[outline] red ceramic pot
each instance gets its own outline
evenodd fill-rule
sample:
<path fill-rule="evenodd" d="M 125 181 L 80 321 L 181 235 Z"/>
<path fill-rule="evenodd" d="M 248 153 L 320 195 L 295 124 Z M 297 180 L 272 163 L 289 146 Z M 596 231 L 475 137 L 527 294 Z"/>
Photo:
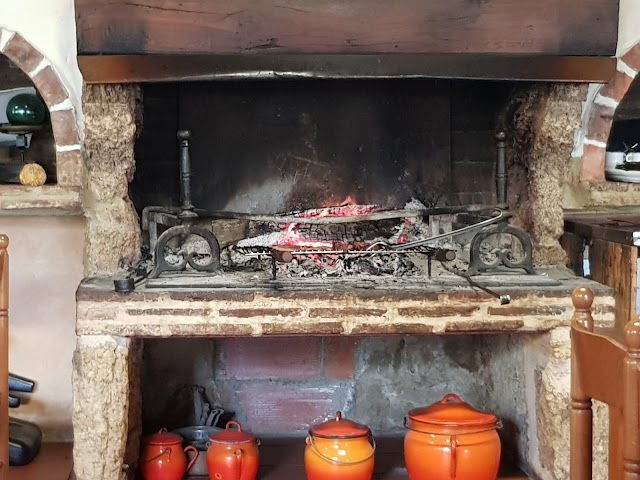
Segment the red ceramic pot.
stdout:
<path fill-rule="evenodd" d="M 405 425 L 408 429 L 404 443 L 404 453 L 406 466 L 410 480 L 496 480 L 500 463 L 501 447 L 500 440 L 496 430 L 500 424 L 494 415 L 478 411 L 463 401 L 456 394 L 448 394 L 442 400 L 430 406 L 414 409 L 409 412 L 409 420 L 405 420 Z"/>
<path fill-rule="evenodd" d="M 182 447 L 183 437 L 172 433 L 168 433 L 164 428 L 158 433 L 151 435 L 145 440 L 140 460 L 140 469 L 144 480 L 182 480 L 185 474 L 192 466 L 198 458 L 198 451 L 194 446 L 189 446 L 183 449 Z M 194 458 L 187 464 L 186 451 L 193 451 L 195 454 Z"/>
<path fill-rule="evenodd" d="M 210 436 L 206 459 L 209 476 L 210 480 L 255 480 L 258 472 L 259 462 L 258 440 L 251 434 L 242 430 L 241 424 L 231 420 L 226 426 L 225 430 Z M 231 429 L 234 425 L 238 430 Z"/>
<path fill-rule="evenodd" d="M 341 412 L 337 412 L 335 420 L 331 420 L 310 428 L 304 457 L 307 480 L 370 480 L 373 474 L 375 445 L 370 429 L 363 425 L 342 418 Z"/>

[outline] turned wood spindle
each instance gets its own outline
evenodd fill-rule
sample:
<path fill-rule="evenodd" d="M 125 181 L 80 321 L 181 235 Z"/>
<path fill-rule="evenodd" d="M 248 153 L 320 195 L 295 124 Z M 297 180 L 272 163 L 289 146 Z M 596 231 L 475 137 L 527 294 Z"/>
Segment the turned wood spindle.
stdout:
<path fill-rule="evenodd" d="M 577 355 L 572 354 L 571 361 L 571 397 L 570 420 L 570 447 L 571 451 L 570 468 L 570 480 L 592 480 L 592 431 L 593 427 L 592 420 L 592 400 L 585 392 L 580 380 L 580 372 Z M 594 299 L 593 291 L 587 287 L 578 287 L 573 291 L 572 298 L 574 309 L 572 321 L 572 328 L 593 331 L 593 319 L 591 310 Z M 575 354 L 576 346 L 575 338 L 572 334 L 572 349 Z"/>
<path fill-rule="evenodd" d="M 7 250 L 10 241 L 6 235 L 0 234 L 0 480 L 8 480 L 9 474 L 9 421 L 8 400 L 9 396 L 8 385 L 8 319 L 9 297 L 9 258 Z"/>
<path fill-rule="evenodd" d="M 636 317 L 636 319 L 627 323 L 625 327 L 625 342 L 627 350 L 624 366 L 623 388 L 624 392 L 624 409 L 623 413 L 624 425 L 624 435 L 623 456 L 624 480 L 640 480 L 640 418 L 639 414 L 640 398 L 640 317 Z"/>

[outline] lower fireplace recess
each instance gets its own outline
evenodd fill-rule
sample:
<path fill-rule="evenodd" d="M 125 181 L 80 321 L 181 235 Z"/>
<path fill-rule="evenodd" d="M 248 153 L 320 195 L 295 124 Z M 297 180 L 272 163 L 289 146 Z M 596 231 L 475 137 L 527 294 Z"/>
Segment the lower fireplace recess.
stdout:
<path fill-rule="evenodd" d="M 147 288 L 142 283 L 130 294 L 115 293 L 112 278 L 97 277 L 85 279 L 77 292 L 77 320 L 78 346 L 74 359 L 74 463 L 77 480 L 111 480 L 135 477 L 141 437 L 156 425 L 143 425 L 142 420 L 176 383 L 215 377 L 217 357 L 210 354 L 202 365 L 202 344 L 224 345 L 228 341 L 260 342 L 279 337 L 293 345 L 315 338 L 323 349 L 336 339 L 359 338 L 358 371 L 353 379 L 334 382 L 335 389 L 325 389 L 328 376 L 326 362 L 311 380 L 292 381 L 267 375 L 254 382 L 251 375 L 216 381 L 228 394 L 229 407 L 262 441 L 263 479 L 303 479 L 301 451 L 306 427 L 339 409 L 352 418 L 369 424 L 381 442 L 377 459 L 379 479 L 406 479 L 399 438 L 402 434 L 402 416 L 409 408 L 434 402 L 442 390 L 458 390 L 480 408 L 488 408 L 506 423 L 502 433 L 506 462 L 512 461 L 532 478 L 552 479 L 568 477 L 569 327 L 573 309 L 570 296 L 576 285 L 589 285 L 596 293 L 594 314 L 597 324 L 610 325 L 615 317 L 613 291 L 599 284 L 573 276 L 563 269 L 540 269 L 538 277 L 548 278 L 547 285 L 492 286 L 490 277 L 483 281 L 512 301 L 507 306 L 486 292 L 465 284 L 419 284 L 353 289 L 336 283 L 295 286 L 278 284 L 195 289 Z M 292 425 L 285 422 L 287 405 L 277 407 L 279 390 L 295 402 L 297 389 L 328 391 L 329 399 Z M 386 404 L 367 407 L 373 396 L 362 399 L 358 391 L 375 374 L 380 385 L 374 388 Z M 457 353 L 467 351 L 484 370 L 478 375 Z M 276 405 L 262 423 L 252 398 L 263 405 Z M 596 407 L 597 431 L 606 425 L 606 411 Z M 506 465 L 502 478 L 529 478 Z M 462 367 L 469 382 L 465 386 L 455 380 Z M 595 457 L 601 460 L 606 448 L 596 443 Z M 272 393 L 252 395 L 268 384 Z M 444 380 L 433 388 L 434 371 Z M 473 398 L 473 390 L 486 392 Z M 221 360 L 228 369 L 229 356 Z M 403 351 L 394 357 L 393 347 Z M 407 375 L 412 385 L 401 382 Z M 449 363 L 441 362 L 448 355 Z"/>

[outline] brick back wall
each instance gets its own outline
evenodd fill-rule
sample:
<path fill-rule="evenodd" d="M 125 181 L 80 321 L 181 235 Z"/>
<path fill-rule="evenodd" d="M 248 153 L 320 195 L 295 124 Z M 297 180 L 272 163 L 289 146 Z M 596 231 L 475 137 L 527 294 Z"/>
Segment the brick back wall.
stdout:
<path fill-rule="evenodd" d="M 248 429 L 261 436 L 278 435 L 303 436 L 311 425 L 333 416 L 340 409 L 350 418 L 369 425 L 376 434 L 403 432 L 402 420 L 410 408 L 432 403 L 451 391 L 458 393 L 471 403 L 481 408 L 496 409 L 496 401 L 484 384 L 495 384 L 496 368 L 500 369 L 499 358 L 509 355 L 515 358 L 507 371 L 500 376 L 507 383 L 515 377 L 514 391 L 521 391 L 517 372 L 523 370 L 519 340 L 509 340 L 509 336 L 399 337 L 345 337 L 264 337 L 254 338 L 149 340 L 145 342 L 144 406 L 143 411 L 146 430 L 152 431 L 167 425 L 167 411 L 171 409 L 170 397 L 178 385 L 194 383 L 204 386 L 210 399 L 224 408 L 235 412 L 235 417 Z"/>

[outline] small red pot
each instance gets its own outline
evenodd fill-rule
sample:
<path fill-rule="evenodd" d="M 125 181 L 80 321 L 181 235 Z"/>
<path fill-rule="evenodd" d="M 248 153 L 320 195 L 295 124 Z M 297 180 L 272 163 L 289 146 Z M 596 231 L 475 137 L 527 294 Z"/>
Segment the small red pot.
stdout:
<path fill-rule="evenodd" d="M 145 441 L 140 459 L 140 469 L 144 480 L 181 480 L 197 460 L 199 452 L 195 447 L 189 446 L 183 449 L 182 447 L 183 437 L 172 433 L 168 433 L 165 428 L 158 433 L 150 435 Z M 195 454 L 194 458 L 187 464 L 186 451 L 193 451 Z"/>
<path fill-rule="evenodd" d="M 209 436 L 209 444 L 206 457 L 209 476 L 210 480 L 255 480 L 259 466 L 259 453 L 258 449 L 259 441 L 251 434 L 242 430 L 241 426 L 237 421 L 228 422 L 224 431 Z M 238 430 L 231 429 L 234 425 Z"/>
<path fill-rule="evenodd" d="M 496 480 L 499 468 L 501 451 L 501 443 L 496 430 L 500 425 L 497 419 L 494 415 L 476 410 L 454 394 L 448 394 L 441 401 L 426 407 L 413 409 L 409 413 L 409 420 L 405 420 L 405 425 L 408 429 L 404 443 L 404 453 L 406 466 L 410 480 Z"/>

